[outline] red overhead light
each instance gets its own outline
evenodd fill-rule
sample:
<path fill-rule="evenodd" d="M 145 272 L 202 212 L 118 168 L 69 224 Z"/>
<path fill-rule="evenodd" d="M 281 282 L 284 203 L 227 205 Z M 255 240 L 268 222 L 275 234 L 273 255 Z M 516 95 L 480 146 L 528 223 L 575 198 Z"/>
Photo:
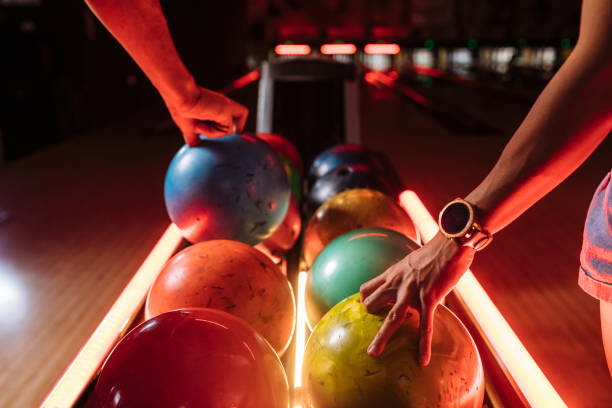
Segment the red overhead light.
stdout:
<path fill-rule="evenodd" d="M 394 55 L 400 53 L 400 48 L 398 44 L 367 44 L 364 48 L 365 54 L 379 54 Z"/>
<path fill-rule="evenodd" d="M 354 44 L 323 44 L 321 47 L 321 53 L 327 55 L 348 55 L 355 54 L 357 49 Z"/>
<path fill-rule="evenodd" d="M 311 50 L 310 46 L 305 44 L 280 44 L 275 47 L 274 51 L 278 55 L 306 55 L 310 54 Z"/>

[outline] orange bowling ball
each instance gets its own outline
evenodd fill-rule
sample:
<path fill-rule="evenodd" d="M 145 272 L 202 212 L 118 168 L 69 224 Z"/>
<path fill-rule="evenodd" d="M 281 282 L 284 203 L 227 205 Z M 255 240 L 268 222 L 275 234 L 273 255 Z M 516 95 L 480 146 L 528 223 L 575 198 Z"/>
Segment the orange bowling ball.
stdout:
<path fill-rule="evenodd" d="M 296 316 L 294 295 L 288 280 L 268 257 L 253 247 L 237 241 L 221 240 L 213 240 L 195 244 L 183 250 L 169 260 L 151 287 L 147 297 L 145 308 L 145 318 L 149 319 L 162 313 L 177 309 L 199 307 L 218 309 L 242 318 L 262 334 L 280 356 L 286 350 L 292 337 Z"/>
<path fill-rule="evenodd" d="M 289 250 L 293 247 L 299 236 L 301 229 L 301 218 L 298 203 L 294 195 L 292 193 L 290 200 L 290 204 L 284 219 L 273 235 L 260 244 L 256 245 L 256 248 L 269 255 L 273 260 L 277 261 Z"/>
<path fill-rule="evenodd" d="M 381 192 L 369 189 L 351 189 L 343 192 L 333 197 L 318 208 L 312 217 L 305 231 L 303 253 L 304 259 L 308 265 L 312 265 L 316 257 L 327 244 L 340 235 L 355 229 L 375 227 L 389 229 L 399 232 L 416 242 L 420 242 L 418 234 L 411 219 L 395 200 Z"/>

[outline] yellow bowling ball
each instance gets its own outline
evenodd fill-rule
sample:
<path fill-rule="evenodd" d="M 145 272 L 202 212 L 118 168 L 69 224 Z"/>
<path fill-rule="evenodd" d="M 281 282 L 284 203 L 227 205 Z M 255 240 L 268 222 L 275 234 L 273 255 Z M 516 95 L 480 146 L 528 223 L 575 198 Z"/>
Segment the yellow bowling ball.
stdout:
<path fill-rule="evenodd" d="M 418 235 L 411 219 L 393 198 L 379 191 L 368 189 L 351 189 L 343 192 L 335 196 L 320 206 L 312 217 L 305 232 L 303 253 L 304 259 L 309 266 L 313 263 L 315 258 L 327 244 L 337 237 L 352 230 L 373 227 L 386 228 L 399 232 L 414 241 L 419 242 Z"/>
<path fill-rule="evenodd" d="M 367 348 L 382 324 L 384 317 L 368 314 L 356 294 L 335 305 L 317 325 L 307 343 L 302 371 L 305 403 L 308 408 L 368 408 L 377 407 L 394 408 L 399 407 L 482 408 L 484 394 L 484 375 L 479 353 L 469 333 L 460 321 L 452 312 L 442 305 L 438 307 L 435 316 L 431 361 L 427 367 L 421 367 L 418 361 L 418 314 L 411 315 L 390 340 L 380 358 L 372 358 L 366 352 Z"/>

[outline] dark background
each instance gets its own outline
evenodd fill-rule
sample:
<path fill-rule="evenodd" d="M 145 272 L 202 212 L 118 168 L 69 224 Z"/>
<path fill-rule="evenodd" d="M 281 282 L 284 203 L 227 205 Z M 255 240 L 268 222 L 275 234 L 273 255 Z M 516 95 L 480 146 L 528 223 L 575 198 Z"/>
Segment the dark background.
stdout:
<path fill-rule="evenodd" d="M 247 55 L 254 50 L 265 51 L 277 42 L 289 39 L 298 27 L 315 34 L 316 41 L 325 41 L 329 27 L 351 27 L 362 33 L 362 42 L 384 37 L 390 31 L 377 28 L 391 28 L 392 39 L 407 45 L 418 45 L 432 39 L 438 44 L 463 44 L 475 38 L 479 44 L 514 45 L 519 41 L 530 44 L 550 44 L 557 47 L 561 38 L 577 39 L 580 2 L 573 0 L 423 0 L 406 1 L 384 0 L 233 0 L 216 1 L 196 0 L 163 0 L 162 4 L 179 53 L 200 84 L 213 89 L 221 88 L 246 70 Z M 163 105 L 155 90 L 133 61 L 91 13 L 82 0 L 0 0 L 0 163 L 14 160 L 36 150 L 88 130 L 145 110 L 165 115 Z"/>

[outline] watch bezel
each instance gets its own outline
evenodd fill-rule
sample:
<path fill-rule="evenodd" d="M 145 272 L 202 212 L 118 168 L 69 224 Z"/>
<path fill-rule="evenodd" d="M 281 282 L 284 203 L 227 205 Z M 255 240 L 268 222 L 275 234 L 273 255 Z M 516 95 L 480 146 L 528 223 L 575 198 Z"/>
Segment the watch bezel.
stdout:
<path fill-rule="evenodd" d="M 474 209 L 470 203 L 460 198 L 456 198 L 456 199 L 446 204 L 439 214 L 438 223 L 440 230 L 446 237 L 454 239 L 464 237 L 469 230 L 473 227 L 475 219 Z M 469 217 L 465 225 L 459 232 L 455 233 L 449 233 L 445 228 L 442 221 L 445 213 L 450 207 L 458 203 L 461 204 L 468 209 Z"/>

